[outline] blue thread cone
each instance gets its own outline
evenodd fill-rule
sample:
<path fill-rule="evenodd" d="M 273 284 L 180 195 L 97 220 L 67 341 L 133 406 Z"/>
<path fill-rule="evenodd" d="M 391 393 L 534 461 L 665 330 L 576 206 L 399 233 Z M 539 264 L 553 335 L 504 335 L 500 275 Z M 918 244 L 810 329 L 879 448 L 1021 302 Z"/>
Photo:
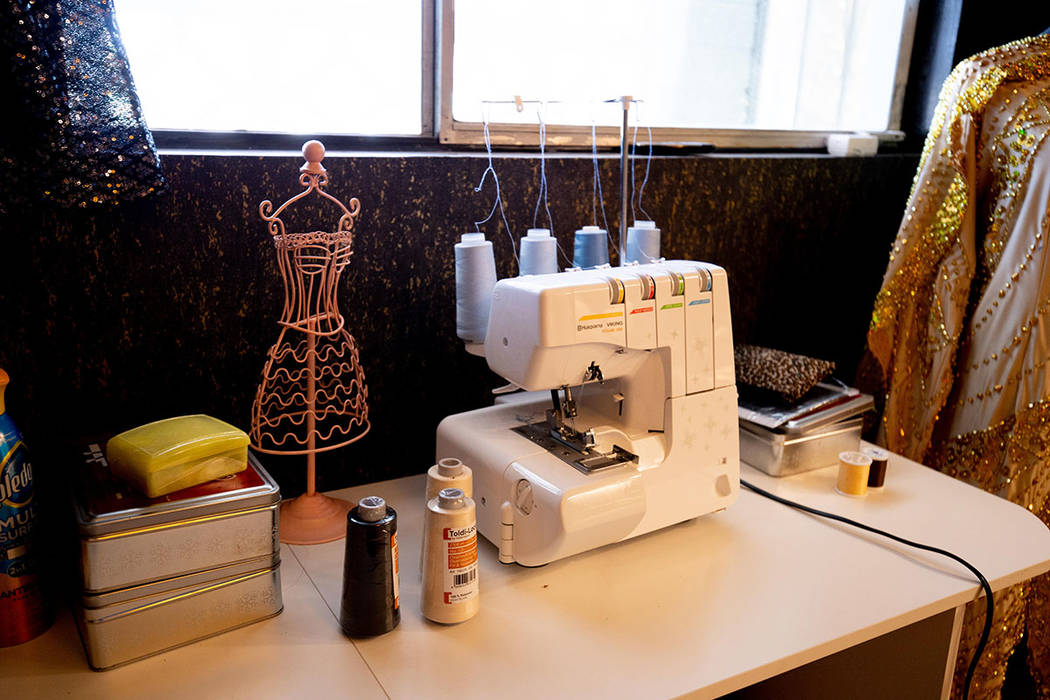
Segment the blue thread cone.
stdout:
<path fill-rule="evenodd" d="M 573 263 L 575 267 L 584 268 L 591 268 L 601 265 L 609 264 L 608 235 L 606 231 L 596 226 L 585 226 L 581 229 L 576 231 L 574 241 L 574 256 Z"/>
<path fill-rule="evenodd" d="M 655 221 L 634 221 L 634 226 L 628 228 L 626 244 L 626 258 L 628 262 L 636 262 L 644 265 L 660 258 L 660 246 L 661 230 L 655 226 Z"/>
<path fill-rule="evenodd" d="M 558 272 L 557 259 L 557 243 L 548 229 L 529 229 L 526 236 L 521 238 L 520 247 L 520 275 L 550 274 Z"/>

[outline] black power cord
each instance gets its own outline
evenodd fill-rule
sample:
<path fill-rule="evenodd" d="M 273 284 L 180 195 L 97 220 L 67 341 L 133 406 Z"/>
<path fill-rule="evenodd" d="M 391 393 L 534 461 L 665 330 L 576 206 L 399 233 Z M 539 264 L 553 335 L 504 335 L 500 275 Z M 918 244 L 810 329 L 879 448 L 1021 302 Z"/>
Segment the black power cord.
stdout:
<path fill-rule="evenodd" d="M 750 483 L 740 478 L 740 484 L 755 493 L 787 506 L 818 516 L 841 522 L 866 531 L 883 536 L 897 542 L 919 549 L 943 555 L 963 565 L 977 578 L 984 591 L 986 600 L 986 611 L 984 625 L 981 636 L 966 673 L 963 699 L 968 700 L 971 683 L 977 664 L 983 653 L 990 635 L 994 611 L 993 592 L 985 576 L 975 567 L 957 555 L 946 550 L 906 539 L 846 517 L 807 506 L 776 495 Z"/>

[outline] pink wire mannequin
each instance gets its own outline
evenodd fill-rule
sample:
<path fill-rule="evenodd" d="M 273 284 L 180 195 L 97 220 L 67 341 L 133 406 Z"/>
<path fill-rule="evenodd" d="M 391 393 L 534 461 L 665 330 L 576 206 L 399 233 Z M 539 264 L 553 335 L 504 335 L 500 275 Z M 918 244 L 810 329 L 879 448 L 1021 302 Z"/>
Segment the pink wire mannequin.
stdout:
<path fill-rule="evenodd" d="M 327 172 L 321 164 L 325 149 L 319 141 L 310 141 L 303 145 L 304 162 L 299 180 L 306 189 L 281 205 L 275 212 L 269 199 L 262 202 L 259 210 L 274 241 L 285 293 L 278 340 L 270 349 L 252 408 L 251 438 L 254 449 L 268 454 L 307 455 L 307 493 L 281 504 L 281 541 L 291 544 L 317 544 L 345 537 L 345 517 L 352 504 L 315 493 L 315 454 L 345 446 L 363 437 L 369 430 L 367 392 L 355 342 L 338 309 L 338 286 L 340 275 L 351 257 L 352 231 L 361 203 L 352 197 L 349 209 L 322 188 L 328 184 Z M 343 211 L 334 232 L 287 233 L 279 214 L 312 192 L 336 204 Z"/>

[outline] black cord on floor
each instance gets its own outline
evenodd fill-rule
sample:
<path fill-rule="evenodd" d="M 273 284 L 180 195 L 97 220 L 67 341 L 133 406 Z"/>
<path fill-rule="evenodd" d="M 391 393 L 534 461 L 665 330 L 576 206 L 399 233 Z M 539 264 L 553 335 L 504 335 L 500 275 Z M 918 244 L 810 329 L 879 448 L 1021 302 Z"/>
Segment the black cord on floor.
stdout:
<path fill-rule="evenodd" d="M 815 515 L 847 524 L 863 530 L 883 536 L 900 543 L 919 549 L 936 553 L 950 558 L 966 567 L 978 580 L 985 593 L 986 601 L 986 614 L 981 636 L 966 673 L 963 699 L 968 700 L 971 683 L 977 664 L 985 649 L 991 630 L 994 611 L 993 593 L 989 583 L 983 574 L 972 565 L 957 555 L 946 550 L 906 539 L 846 517 L 807 506 L 773 494 L 740 478 L 740 484 L 755 493 L 787 506 Z"/>

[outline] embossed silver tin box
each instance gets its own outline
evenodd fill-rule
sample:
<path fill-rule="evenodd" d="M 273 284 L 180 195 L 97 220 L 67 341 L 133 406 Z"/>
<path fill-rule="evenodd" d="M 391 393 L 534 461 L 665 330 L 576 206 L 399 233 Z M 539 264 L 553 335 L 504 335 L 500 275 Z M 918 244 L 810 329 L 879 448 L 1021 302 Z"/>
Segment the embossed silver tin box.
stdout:
<path fill-rule="evenodd" d="M 85 460 L 75 490 L 75 506 L 80 535 L 83 590 L 88 595 L 117 590 L 209 570 L 240 562 L 279 555 L 278 519 L 280 495 L 278 486 L 250 452 L 248 467 L 240 473 L 153 499 L 147 497 L 111 474 L 101 444 L 90 444 L 85 453 Z"/>
<path fill-rule="evenodd" d="M 204 571 L 99 594 L 85 594 L 77 611 L 76 618 L 90 666 L 98 670 L 108 669 L 274 616 L 282 611 L 279 556 L 270 555 Z"/>
<path fill-rule="evenodd" d="M 744 421 L 739 422 L 740 460 L 775 477 L 787 476 L 830 466 L 837 465 L 839 452 L 859 449 L 863 422 L 863 417 L 855 417 L 835 423 L 818 427 L 806 432 L 794 435 L 786 434 Z"/>

